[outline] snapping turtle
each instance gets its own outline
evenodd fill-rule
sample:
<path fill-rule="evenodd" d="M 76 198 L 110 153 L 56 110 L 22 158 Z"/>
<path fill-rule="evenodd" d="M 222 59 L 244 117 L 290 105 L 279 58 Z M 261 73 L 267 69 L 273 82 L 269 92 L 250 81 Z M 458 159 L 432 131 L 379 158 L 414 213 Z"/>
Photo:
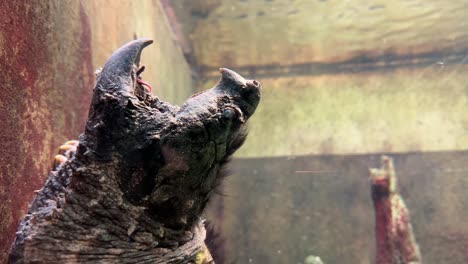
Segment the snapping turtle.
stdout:
<path fill-rule="evenodd" d="M 229 69 L 220 69 L 221 79 L 215 87 L 192 96 L 180 107 L 162 101 L 150 94 L 145 83 L 139 76 L 143 69 L 139 64 L 142 49 L 150 44 L 152 40 L 140 39 L 124 45 L 111 56 L 98 76 L 85 130 L 78 142 L 69 143 L 74 154 L 51 172 L 43 188 L 37 194 L 20 226 L 10 254 L 9 263 L 193 263 L 200 261 L 200 253 L 204 247 L 205 231 L 201 215 L 210 197 L 221 180 L 224 165 L 245 140 L 244 124 L 255 111 L 260 99 L 260 84 L 254 80 L 247 80 Z"/>

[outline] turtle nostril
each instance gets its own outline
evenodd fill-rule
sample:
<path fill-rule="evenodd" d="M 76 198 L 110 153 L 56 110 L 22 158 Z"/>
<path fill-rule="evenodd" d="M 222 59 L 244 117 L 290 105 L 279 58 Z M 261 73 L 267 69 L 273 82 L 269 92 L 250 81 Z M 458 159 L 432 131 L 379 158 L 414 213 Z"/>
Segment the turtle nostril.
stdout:
<path fill-rule="evenodd" d="M 254 82 L 252 82 L 256 88 L 257 87 L 259 86 L 259 82 L 255 80 L 252 81 Z"/>

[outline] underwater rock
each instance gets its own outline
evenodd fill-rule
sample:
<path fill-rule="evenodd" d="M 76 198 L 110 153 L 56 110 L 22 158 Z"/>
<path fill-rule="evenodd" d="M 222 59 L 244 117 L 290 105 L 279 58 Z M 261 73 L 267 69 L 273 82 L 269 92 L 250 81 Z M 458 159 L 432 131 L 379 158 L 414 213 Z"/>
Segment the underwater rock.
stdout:
<path fill-rule="evenodd" d="M 57 156 L 58 165 L 57 170 L 51 172 L 44 186 L 37 194 L 20 226 L 10 254 L 9 263 L 79 263 L 83 262 L 122 263 L 191 263 L 199 259 L 198 253 L 204 250 L 205 229 L 201 215 L 210 197 L 222 180 L 224 165 L 229 161 L 229 157 L 242 145 L 246 136 L 244 125 L 255 110 L 260 100 L 260 85 L 257 81 L 245 79 L 231 70 L 221 69 L 221 79 L 215 87 L 190 97 L 182 106 L 175 106 L 160 100 L 149 92 L 151 86 L 142 80 L 139 76 L 144 69 L 139 63 L 142 49 L 151 44 L 152 40 L 140 39 L 126 44 L 112 55 L 98 75 L 86 127 L 78 143 L 73 141 L 63 147 L 64 155 Z"/>
<path fill-rule="evenodd" d="M 310 255 L 306 257 L 304 261 L 304 264 L 324 264 L 320 257 L 318 256 Z"/>
<path fill-rule="evenodd" d="M 387 156 L 381 156 L 381 169 L 370 169 L 371 188 L 372 198 L 374 204 L 376 224 L 376 264 L 421 264 L 421 257 L 419 247 L 415 239 L 412 228 L 408 209 L 398 191 L 397 184 L 397 179 L 392 159 Z"/>

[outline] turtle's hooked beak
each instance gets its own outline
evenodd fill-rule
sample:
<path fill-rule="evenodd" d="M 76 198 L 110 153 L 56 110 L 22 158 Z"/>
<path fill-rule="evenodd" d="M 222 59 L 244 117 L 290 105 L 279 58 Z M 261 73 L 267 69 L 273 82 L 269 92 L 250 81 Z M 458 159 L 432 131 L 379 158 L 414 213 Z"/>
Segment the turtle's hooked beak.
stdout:
<path fill-rule="evenodd" d="M 139 63 L 142 50 L 147 46 L 153 43 L 153 40 L 147 39 L 139 39 L 130 42 L 115 51 L 107 61 L 98 77 L 97 81 L 96 88 L 104 90 L 108 92 L 123 91 L 131 92 L 135 87 L 136 83 L 138 80 L 137 72 L 139 71 Z"/>
<path fill-rule="evenodd" d="M 118 134 L 118 130 L 126 126 L 125 122 L 117 122 L 118 116 L 126 110 L 127 106 L 140 103 L 141 99 L 137 97 L 138 93 L 134 93 L 144 89 L 139 76 L 144 68 L 139 66 L 142 50 L 147 46 L 154 42 L 148 39 L 139 39 L 130 42 L 120 48 L 111 55 L 98 75 L 90 107 L 85 133 L 87 137 L 87 142 L 79 142 L 83 149 L 91 150 L 98 156 L 102 158 L 108 158 L 115 140 L 109 131 L 112 131 Z"/>

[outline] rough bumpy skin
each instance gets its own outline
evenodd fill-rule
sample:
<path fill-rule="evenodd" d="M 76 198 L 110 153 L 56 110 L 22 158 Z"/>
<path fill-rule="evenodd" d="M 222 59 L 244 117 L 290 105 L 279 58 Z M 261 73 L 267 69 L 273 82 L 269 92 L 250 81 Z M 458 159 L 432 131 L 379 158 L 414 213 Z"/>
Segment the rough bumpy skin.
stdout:
<path fill-rule="evenodd" d="M 221 69 L 221 81 L 213 88 L 191 97 L 180 107 L 163 102 L 149 93 L 138 81 L 142 69 L 138 66 L 141 50 L 153 42 L 149 40 L 136 40 L 122 47 L 111 56 L 98 76 L 85 132 L 80 137 L 76 154 L 51 173 L 45 185 L 38 193 L 20 227 L 10 254 L 9 263 L 189 263 L 196 260 L 197 253 L 202 250 L 205 230 L 200 216 L 221 178 L 223 166 L 246 138 L 242 126 L 254 112 L 260 99 L 260 84 L 256 81 L 246 80 L 234 72 L 227 69 Z"/>

